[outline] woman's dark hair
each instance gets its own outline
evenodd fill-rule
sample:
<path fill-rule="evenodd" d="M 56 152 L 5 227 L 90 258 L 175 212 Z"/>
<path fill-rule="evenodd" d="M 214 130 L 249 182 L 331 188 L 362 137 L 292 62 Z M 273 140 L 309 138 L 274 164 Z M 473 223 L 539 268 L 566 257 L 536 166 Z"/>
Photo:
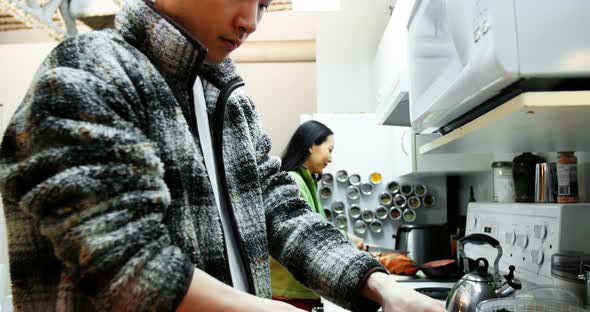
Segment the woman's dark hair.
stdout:
<path fill-rule="evenodd" d="M 327 137 L 334 133 L 327 126 L 317 121 L 311 120 L 306 122 L 305 122 L 299 126 L 291 138 L 283 154 L 282 159 L 281 170 L 290 171 L 302 166 L 309 155 L 309 149 L 313 144 L 320 145 L 326 141 Z"/>

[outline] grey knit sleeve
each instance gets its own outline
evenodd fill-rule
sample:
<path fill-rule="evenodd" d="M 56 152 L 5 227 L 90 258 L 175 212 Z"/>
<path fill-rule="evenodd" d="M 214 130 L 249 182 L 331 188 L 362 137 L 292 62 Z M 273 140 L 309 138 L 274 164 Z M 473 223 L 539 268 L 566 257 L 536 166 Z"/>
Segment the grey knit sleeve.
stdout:
<path fill-rule="evenodd" d="M 169 234 L 161 220 L 170 201 L 169 191 L 163 180 L 163 166 L 158 156 L 158 150 L 135 124 L 129 96 L 89 72 L 69 67 L 56 67 L 41 74 L 11 122 L 3 141 L 0 153 L 0 189 L 6 203 L 16 205 L 28 218 L 15 221 L 14 228 L 24 233 L 35 231 L 51 243 L 52 252 L 75 285 L 91 300 L 97 310 L 158 311 L 174 310 L 184 295 L 192 277 L 193 268 L 189 259 L 176 247 L 171 245 Z"/>
<path fill-rule="evenodd" d="M 366 253 L 357 250 L 338 230 L 335 226 L 311 211 L 306 202 L 299 197 L 297 185 L 287 172 L 280 171 L 280 159 L 269 156 L 271 145 L 269 136 L 262 130 L 257 113 L 253 106 L 249 115 L 257 155 L 259 179 L 263 189 L 268 241 L 271 255 L 287 268 L 298 281 L 322 296 L 339 305 L 354 311 L 374 311 L 379 308 L 376 304 L 360 297 L 360 288 L 366 280 L 366 274 L 376 270 L 384 271 L 380 264 Z"/>

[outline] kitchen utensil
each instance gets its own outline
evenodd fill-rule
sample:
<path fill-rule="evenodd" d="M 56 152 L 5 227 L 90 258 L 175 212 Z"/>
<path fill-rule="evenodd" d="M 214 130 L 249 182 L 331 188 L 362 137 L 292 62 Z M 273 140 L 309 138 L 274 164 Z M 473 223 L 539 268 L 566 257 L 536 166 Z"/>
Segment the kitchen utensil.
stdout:
<path fill-rule="evenodd" d="M 345 209 L 345 205 L 344 202 L 340 201 L 334 201 L 331 205 L 331 207 L 332 211 L 336 214 L 341 214 L 343 213 Z"/>
<path fill-rule="evenodd" d="M 375 211 L 375 214 L 376 218 L 382 220 L 387 219 L 388 215 L 388 210 L 386 207 L 382 206 L 378 206 Z"/>
<path fill-rule="evenodd" d="M 358 187 L 356 186 L 352 186 L 352 185 L 347 188 L 346 195 L 350 200 L 354 200 L 358 199 L 360 195 L 360 191 Z"/>
<path fill-rule="evenodd" d="M 406 206 L 406 197 L 400 194 L 396 194 L 393 199 L 394 206 L 400 208 L 405 208 Z"/>
<path fill-rule="evenodd" d="M 428 277 L 433 278 L 445 278 L 456 277 L 459 273 L 456 261 L 453 259 L 444 259 L 442 260 L 436 260 L 427 262 L 421 265 L 420 268 L 424 274 Z"/>
<path fill-rule="evenodd" d="M 326 185 L 332 185 L 334 181 L 334 178 L 332 174 L 330 173 L 323 173 L 321 176 L 321 182 Z"/>
<path fill-rule="evenodd" d="M 360 187 L 361 193 L 364 195 L 369 195 L 371 194 L 373 189 L 373 185 L 370 183 L 362 183 Z"/>
<path fill-rule="evenodd" d="M 402 211 L 400 208 L 394 207 L 389 210 L 389 215 L 390 219 L 394 220 L 398 220 L 400 219 L 402 215 Z"/>
<path fill-rule="evenodd" d="M 369 227 L 372 233 L 378 233 L 382 232 L 383 227 L 383 223 L 379 220 L 377 219 L 375 219 L 371 221 Z"/>
<path fill-rule="evenodd" d="M 360 216 L 362 211 L 361 207 L 355 204 L 354 204 L 350 206 L 349 215 L 351 218 L 358 219 Z"/>
<path fill-rule="evenodd" d="M 412 209 L 416 209 L 420 207 L 421 205 L 421 201 L 419 197 L 415 196 L 412 196 L 407 199 L 407 203 L 408 207 Z"/>
<path fill-rule="evenodd" d="M 398 227 L 396 234 L 392 236 L 395 240 L 395 249 L 400 250 L 408 250 L 412 258 L 419 266 L 430 261 L 449 258 L 450 252 L 450 247 L 448 243 L 448 230 L 446 224 L 438 225 L 416 225 L 404 224 Z M 407 211 L 412 211 L 408 209 Z"/>
<path fill-rule="evenodd" d="M 535 171 L 535 202 L 557 202 L 557 171 L 555 163 L 540 163 L 536 164 Z"/>
<path fill-rule="evenodd" d="M 400 187 L 400 193 L 405 196 L 407 197 L 412 195 L 413 191 L 413 189 L 412 185 L 406 184 L 401 184 Z"/>
<path fill-rule="evenodd" d="M 369 209 L 366 209 L 362 211 L 361 215 L 361 219 L 366 222 L 370 222 L 374 220 L 374 213 L 373 211 Z"/>
<path fill-rule="evenodd" d="M 345 170 L 339 170 L 338 172 L 337 170 L 336 177 L 337 181 L 341 183 L 345 183 L 348 182 L 349 176 L 348 177 L 348 172 Z"/>
<path fill-rule="evenodd" d="M 353 227 L 354 232 L 361 235 L 365 234 L 367 230 L 367 224 L 362 220 L 356 220 Z"/>
<path fill-rule="evenodd" d="M 387 192 L 382 192 L 379 196 L 379 203 L 383 205 L 389 205 L 391 204 L 393 199 L 391 194 Z"/>
<path fill-rule="evenodd" d="M 349 181 L 350 185 L 355 186 L 359 186 L 361 183 L 361 176 L 358 174 L 353 174 L 349 176 Z"/>
<path fill-rule="evenodd" d="M 509 267 L 510 273 L 504 276 L 505 283 L 499 273 L 499 262 L 502 256 L 502 248 L 497 240 L 490 236 L 483 234 L 471 234 L 461 239 L 459 242 L 458 250 L 464 260 L 465 275 L 453 286 L 446 303 L 447 311 L 452 312 L 475 312 L 478 304 L 484 300 L 502 297 L 506 297 L 522 287 L 520 281 L 514 278 L 514 266 Z M 489 244 L 497 249 L 497 255 L 494 264 L 494 274 L 488 274 L 488 261 L 484 258 L 479 258 L 476 260 L 477 266 L 475 271 L 468 272 L 469 265 L 464 250 L 464 246 L 469 243 L 479 245 Z"/>
<path fill-rule="evenodd" d="M 399 183 L 395 181 L 391 181 L 387 184 L 386 188 L 389 193 L 393 195 L 399 192 Z"/>
<path fill-rule="evenodd" d="M 326 185 L 324 185 L 320 188 L 319 193 L 321 198 L 327 199 L 331 197 L 333 192 L 331 187 Z"/>
<path fill-rule="evenodd" d="M 417 216 L 416 217 L 416 212 L 410 209 L 407 209 L 403 211 L 402 216 L 403 220 L 409 223 L 414 222 Z"/>
<path fill-rule="evenodd" d="M 433 195 L 429 194 L 428 194 L 422 198 L 422 206 L 427 207 L 425 208 L 430 208 L 434 206 L 435 204 L 435 198 Z"/>
<path fill-rule="evenodd" d="M 419 184 L 417 184 L 413 186 L 413 192 L 416 196 L 421 197 L 425 196 L 427 192 L 427 188 L 425 185 Z"/>
<path fill-rule="evenodd" d="M 581 307 L 570 304 L 564 302 L 544 300 L 518 299 L 519 298 L 497 298 L 495 299 L 490 299 L 479 303 L 473 311 L 482 312 L 588 312 Z M 464 312 L 469 310 L 460 310 Z"/>

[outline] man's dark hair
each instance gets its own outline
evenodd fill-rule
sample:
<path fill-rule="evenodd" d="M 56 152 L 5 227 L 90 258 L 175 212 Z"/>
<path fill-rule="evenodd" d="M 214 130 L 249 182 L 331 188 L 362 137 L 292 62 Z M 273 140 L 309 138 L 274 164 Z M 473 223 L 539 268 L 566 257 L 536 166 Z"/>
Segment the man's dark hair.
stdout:
<path fill-rule="evenodd" d="M 302 166 L 309 155 L 309 149 L 313 144 L 320 145 L 326 141 L 327 137 L 333 134 L 332 130 L 323 124 L 317 121 L 312 120 L 304 123 L 299 126 L 291 138 L 282 156 L 282 161 L 281 170 L 290 171 Z"/>

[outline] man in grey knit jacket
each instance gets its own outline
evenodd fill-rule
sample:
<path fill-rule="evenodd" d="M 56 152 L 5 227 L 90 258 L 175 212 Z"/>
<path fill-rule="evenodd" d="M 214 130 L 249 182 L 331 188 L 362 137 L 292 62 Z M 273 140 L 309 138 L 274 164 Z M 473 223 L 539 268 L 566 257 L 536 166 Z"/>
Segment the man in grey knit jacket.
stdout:
<path fill-rule="evenodd" d="M 299 281 L 330 300 L 354 311 L 374 311 L 382 304 L 384 311 L 445 311 L 439 303 L 396 284 L 377 262 L 347 242 L 336 229 L 312 212 L 299 197 L 297 187 L 285 172 L 280 172 L 279 159 L 269 157 L 270 139 L 262 130 L 253 104 L 241 91 L 242 82 L 228 56 L 256 27 L 271 0 L 160 0 L 156 3 L 142 0 L 127 0 L 118 16 L 114 30 L 87 33 L 60 43 L 42 64 L 6 132 L 0 150 L 0 184 L 7 222 L 13 298 L 17 311 L 127 310 L 148 311 L 299 311 L 294 307 L 270 300 L 269 253 L 290 270 Z M 206 116 L 199 116 L 209 121 L 218 185 L 214 185 L 205 160 L 201 131 L 208 131 L 198 127 L 193 85 L 198 76 Z M 236 267 L 242 269 L 242 292 L 234 287 Z M 226 219 L 218 206 L 219 197 L 230 213 Z M 229 255 L 238 255 L 239 264 L 230 263 Z M 235 240 L 233 248 L 227 238 Z"/>

